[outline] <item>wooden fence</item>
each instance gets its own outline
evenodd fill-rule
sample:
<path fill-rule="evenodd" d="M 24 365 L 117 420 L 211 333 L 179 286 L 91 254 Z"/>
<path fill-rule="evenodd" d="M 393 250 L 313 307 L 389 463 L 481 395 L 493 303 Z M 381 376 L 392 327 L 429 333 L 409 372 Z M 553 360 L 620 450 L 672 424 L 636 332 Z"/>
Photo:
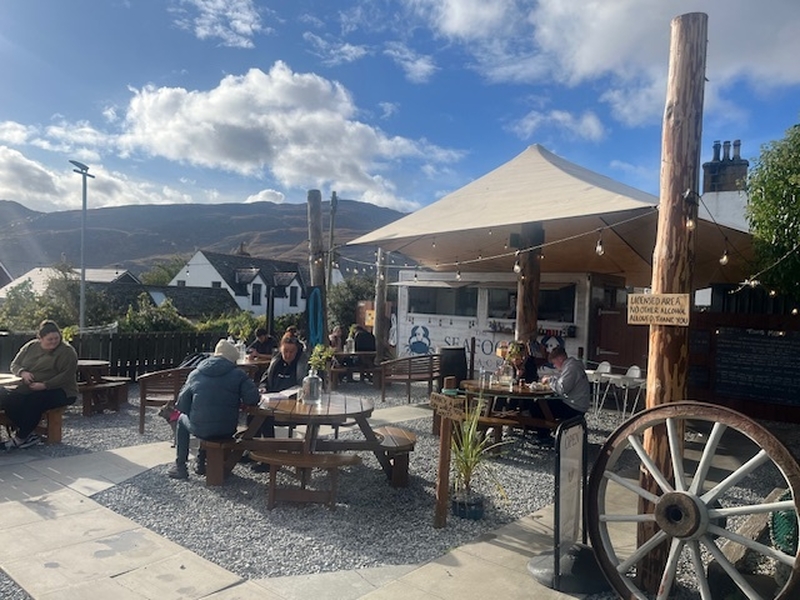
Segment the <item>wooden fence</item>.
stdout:
<path fill-rule="evenodd" d="M 80 358 L 109 360 L 110 364 L 110 374 L 134 378 L 143 373 L 177 366 L 189 355 L 197 352 L 212 351 L 218 340 L 228 334 L 224 332 L 172 332 L 162 333 L 85 334 L 72 340 L 71 344 L 75 347 Z M 12 334 L 0 334 L 0 371 L 8 371 L 11 362 L 18 351 L 31 338 L 30 334 Z"/>

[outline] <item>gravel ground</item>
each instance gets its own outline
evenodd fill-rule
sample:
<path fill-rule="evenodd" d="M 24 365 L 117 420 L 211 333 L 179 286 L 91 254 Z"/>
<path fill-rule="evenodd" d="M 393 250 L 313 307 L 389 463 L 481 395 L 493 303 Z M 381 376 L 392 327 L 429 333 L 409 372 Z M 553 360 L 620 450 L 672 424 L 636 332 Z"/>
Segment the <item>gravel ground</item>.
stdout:
<path fill-rule="evenodd" d="M 554 451 L 536 444 L 535 437 L 512 432 L 502 457 L 493 461 L 498 479 L 502 482 L 509 499 L 507 503 L 494 494 L 483 520 L 471 521 L 450 517 L 446 528 L 432 529 L 438 439 L 431 435 L 429 418 L 403 423 L 417 434 L 418 442 L 410 464 L 410 487 L 394 490 L 388 484 L 373 455 L 362 452 L 363 465 L 342 469 L 335 512 L 316 505 L 279 504 L 273 511 L 266 511 L 266 474 L 254 472 L 248 465 L 238 465 L 224 487 L 207 488 L 201 478 L 193 474 L 189 481 L 175 481 L 166 477 L 166 466 L 158 467 L 94 496 L 94 500 L 247 579 L 425 562 L 554 502 Z M 132 384 L 128 404 L 119 412 L 84 418 L 75 406 L 64 417 L 64 443 L 35 449 L 44 456 L 59 457 L 171 439 L 170 427 L 149 408 L 145 435 L 138 434 L 138 388 Z M 602 411 L 599 417 L 589 419 L 589 464 L 616 423 L 613 411 Z M 407 403 L 403 385 L 392 387 L 383 405 L 374 387 L 350 382 L 341 388 L 345 393 L 372 396 L 379 408 Z M 769 429 L 791 448 L 800 448 L 800 435 L 795 425 L 769 423 Z M 30 597 L 0 570 L 0 599 L 25 600 Z M 412 386 L 412 403 L 426 401 L 425 385 Z M 614 595 L 593 595 L 590 600 L 613 599 Z M 342 436 L 354 435 L 343 430 Z"/>

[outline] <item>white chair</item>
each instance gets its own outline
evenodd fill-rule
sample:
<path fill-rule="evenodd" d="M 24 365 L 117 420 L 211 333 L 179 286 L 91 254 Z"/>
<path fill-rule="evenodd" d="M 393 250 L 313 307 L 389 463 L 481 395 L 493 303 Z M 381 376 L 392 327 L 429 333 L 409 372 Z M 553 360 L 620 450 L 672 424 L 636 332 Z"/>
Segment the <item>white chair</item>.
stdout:
<path fill-rule="evenodd" d="M 592 399 L 593 403 L 592 410 L 592 415 L 597 416 L 601 407 L 600 394 L 603 383 L 608 383 L 607 374 L 611 373 L 611 364 L 607 361 L 601 361 L 595 370 L 587 370 L 587 376 L 592 387 Z M 605 394 L 603 394 L 603 401 L 605 398 Z"/>
<path fill-rule="evenodd" d="M 636 365 L 632 365 L 623 376 L 615 378 L 611 381 L 615 388 L 621 391 L 623 396 L 623 405 L 621 413 L 623 423 L 627 419 L 629 391 L 636 388 L 637 392 L 632 405 L 630 415 L 635 414 L 641 392 L 644 387 L 646 380 L 641 377 L 641 369 Z M 615 390 L 615 398 L 617 397 Z"/>

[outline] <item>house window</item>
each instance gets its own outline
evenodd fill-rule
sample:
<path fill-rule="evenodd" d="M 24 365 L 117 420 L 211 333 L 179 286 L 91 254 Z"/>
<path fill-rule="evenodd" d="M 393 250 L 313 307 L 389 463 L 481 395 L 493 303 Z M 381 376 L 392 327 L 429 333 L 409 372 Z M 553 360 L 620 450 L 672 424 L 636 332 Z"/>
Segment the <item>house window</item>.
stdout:
<path fill-rule="evenodd" d="M 294 286 L 289 288 L 290 294 L 290 301 L 289 303 L 291 307 L 298 307 L 298 288 Z"/>
<path fill-rule="evenodd" d="M 421 288 L 409 287 L 409 305 L 411 313 L 463 316 L 477 316 L 477 288 L 463 287 L 454 289 L 448 288 Z"/>
<path fill-rule="evenodd" d="M 539 292 L 539 301 L 537 319 L 543 321 L 574 322 L 576 290 L 576 284 L 562 285 L 558 287 L 541 288 Z M 516 318 L 516 290 L 496 288 L 489 288 L 488 293 L 488 318 Z"/>
<path fill-rule="evenodd" d="M 259 306 L 263 303 L 261 302 L 262 296 L 262 285 L 254 283 L 251 290 L 251 305 L 255 306 Z"/>
<path fill-rule="evenodd" d="M 211 284 L 211 288 L 221 288 L 221 282 L 219 281 L 212 281 Z"/>
<path fill-rule="evenodd" d="M 186 281 L 184 280 L 177 280 L 176 283 L 177 287 L 185 287 L 186 285 Z"/>

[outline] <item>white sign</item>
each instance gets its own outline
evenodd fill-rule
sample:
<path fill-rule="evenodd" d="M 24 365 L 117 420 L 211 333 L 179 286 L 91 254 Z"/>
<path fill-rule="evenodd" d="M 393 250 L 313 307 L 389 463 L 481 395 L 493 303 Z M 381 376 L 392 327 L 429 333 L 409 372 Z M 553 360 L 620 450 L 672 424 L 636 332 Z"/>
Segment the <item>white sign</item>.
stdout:
<path fill-rule="evenodd" d="M 627 298 L 628 316 L 627 322 L 631 325 L 662 325 L 689 326 L 690 310 L 690 294 L 629 294 Z"/>
<path fill-rule="evenodd" d="M 559 539 L 555 541 L 559 551 L 559 559 L 567 554 L 572 546 L 578 542 L 582 518 L 582 494 L 584 425 L 577 425 L 564 430 L 560 438 L 559 455 L 559 487 L 557 491 L 559 504 Z"/>

